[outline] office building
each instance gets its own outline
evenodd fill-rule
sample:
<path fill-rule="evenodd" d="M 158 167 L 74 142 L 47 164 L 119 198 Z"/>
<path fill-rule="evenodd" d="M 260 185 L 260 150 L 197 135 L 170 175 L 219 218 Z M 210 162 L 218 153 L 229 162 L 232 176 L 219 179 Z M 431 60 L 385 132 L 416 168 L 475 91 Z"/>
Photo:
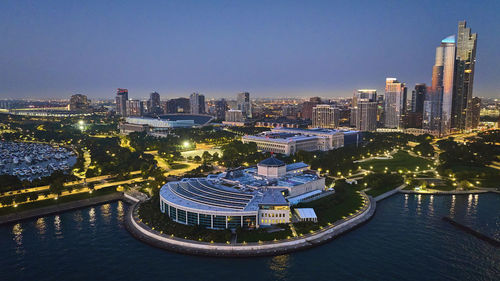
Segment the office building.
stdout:
<path fill-rule="evenodd" d="M 250 94 L 247 92 L 237 93 L 237 110 L 241 110 L 243 114 L 244 118 L 252 118 L 252 105 L 250 99 Z"/>
<path fill-rule="evenodd" d="M 126 116 L 127 112 L 127 105 L 126 103 L 128 99 L 128 90 L 126 89 L 119 88 L 118 87 L 115 102 L 116 100 L 116 112 L 117 114 L 122 116 Z"/>
<path fill-rule="evenodd" d="M 323 104 L 325 105 L 317 105 L 313 108 L 312 119 L 312 127 L 317 128 L 337 128 L 339 124 L 340 114 L 340 110 L 330 105 Z"/>
<path fill-rule="evenodd" d="M 150 97 L 147 103 L 147 108 L 149 113 L 159 114 L 163 113 L 163 111 L 161 107 L 160 95 L 156 92 L 152 92 L 151 94 L 150 92 Z"/>
<path fill-rule="evenodd" d="M 362 99 L 357 101 L 357 107 L 352 109 L 351 116 L 353 116 L 355 124 L 357 130 L 362 131 L 375 131 L 377 128 L 377 113 L 378 103 L 374 101 L 370 101 L 366 99 Z"/>
<path fill-rule="evenodd" d="M 465 21 L 460 21 L 458 25 L 458 31 L 456 45 L 455 77 L 453 98 L 451 127 L 455 130 L 461 131 L 470 129 L 474 127 L 474 122 L 473 106 L 472 102 L 474 74 L 476 58 L 477 33 L 471 33 L 471 29 L 467 26 Z"/>
<path fill-rule="evenodd" d="M 205 99 L 204 95 L 200 94 L 195 92 L 190 95 L 190 104 L 191 114 L 205 114 Z"/>
<path fill-rule="evenodd" d="M 243 122 L 244 120 L 243 112 L 240 110 L 229 110 L 225 112 L 225 121 L 230 122 Z"/>
<path fill-rule="evenodd" d="M 416 83 L 415 88 L 412 92 L 411 105 L 411 112 L 418 113 L 423 113 L 423 110 L 425 98 L 427 91 L 427 87 L 425 83 L 421 83 L 423 84 L 417 84 Z"/>
<path fill-rule="evenodd" d="M 142 101 L 134 99 L 132 99 L 126 101 L 126 116 L 142 116 L 144 113 L 144 106 Z"/>
<path fill-rule="evenodd" d="M 171 99 L 167 101 L 166 106 L 166 112 L 169 114 L 186 113 L 184 114 L 190 113 L 190 99 L 184 98 L 177 98 L 175 99 Z"/>
<path fill-rule="evenodd" d="M 403 120 L 406 113 L 406 102 L 407 89 L 404 83 L 398 82 L 396 78 L 387 78 L 386 83 L 384 99 L 384 124 L 386 128 L 403 128 Z"/>
<path fill-rule="evenodd" d="M 480 121 L 480 115 L 481 103 L 481 99 L 478 97 L 474 97 L 471 102 L 470 104 L 471 120 L 470 128 L 467 129 L 477 129 L 479 125 Z"/>
<path fill-rule="evenodd" d="M 377 97 L 377 93 L 375 89 L 360 89 L 355 92 L 353 96 L 352 107 L 356 107 L 359 100 L 363 100 L 373 102 L 375 102 Z"/>
<path fill-rule="evenodd" d="M 303 119 L 310 120 L 312 119 L 312 115 L 313 109 L 316 105 L 321 104 L 321 98 L 319 97 L 311 97 L 309 101 L 304 102 L 301 106 L 301 116 Z"/>
<path fill-rule="evenodd" d="M 70 111 L 87 111 L 89 108 L 90 104 L 90 100 L 88 100 L 86 95 L 78 94 L 74 94 L 76 95 L 72 95 L 70 99 L 69 108 Z"/>
<path fill-rule="evenodd" d="M 222 99 L 215 102 L 215 113 L 216 119 L 220 120 L 224 120 L 225 118 L 226 111 L 228 110 L 228 105 L 226 100 L 224 99 Z"/>

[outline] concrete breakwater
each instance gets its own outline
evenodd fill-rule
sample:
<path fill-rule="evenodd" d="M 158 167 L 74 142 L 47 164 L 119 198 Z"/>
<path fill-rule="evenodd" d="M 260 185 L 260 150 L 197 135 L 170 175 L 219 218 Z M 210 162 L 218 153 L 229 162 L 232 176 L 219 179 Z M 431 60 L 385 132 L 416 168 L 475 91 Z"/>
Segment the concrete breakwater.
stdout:
<path fill-rule="evenodd" d="M 7 215 L 0 216 L 0 225 L 5 224 L 12 223 L 23 220 L 40 217 L 72 210 L 106 203 L 120 200 L 124 200 L 123 193 L 116 193 L 85 199 L 43 207 L 9 214 Z"/>
<path fill-rule="evenodd" d="M 370 197 L 368 205 L 364 211 L 357 215 L 346 220 L 342 220 L 332 225 L 314 233 L 291 239 L 272 242 L 237 244 L 208 243 L 189 240 L 168 236 L 157 232 L 141 222 L 137 214 L 137 210 L 138 204 L 134 204 L 129 210 L 126 216 L 125 225 L 127 230 L 137 239 L 155 247 L 180 253 L 187 254 L 208 256 L 231 257 L 272 256 L 303 250 L 323 244 L 342 234 L 347 232 L 359 226 L 370 219 L 374 215 L 376 207 L 376 203 L 374 199 Z"/>

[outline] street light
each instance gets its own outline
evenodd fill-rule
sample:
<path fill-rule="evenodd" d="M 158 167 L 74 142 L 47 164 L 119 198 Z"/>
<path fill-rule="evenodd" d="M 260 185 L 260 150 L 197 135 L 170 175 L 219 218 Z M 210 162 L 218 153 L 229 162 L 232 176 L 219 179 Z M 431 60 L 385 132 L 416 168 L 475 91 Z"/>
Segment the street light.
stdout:
<path fill-rule="evenodd" d="M 189 143 L 188 141 L 184 141 L 183 144 L 184 147 L 187 148 L 188 148 L 190 144 Z"/>

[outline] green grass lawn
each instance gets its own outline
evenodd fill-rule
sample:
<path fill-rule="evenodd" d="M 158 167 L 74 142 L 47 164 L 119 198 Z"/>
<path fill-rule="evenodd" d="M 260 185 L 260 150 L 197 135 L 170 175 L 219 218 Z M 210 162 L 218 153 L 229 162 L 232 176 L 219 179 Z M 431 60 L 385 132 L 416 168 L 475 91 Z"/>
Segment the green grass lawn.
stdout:
<path fill-rule="evenodd" d="M 455 175 L 458 181 L 464 179 L 470 182 L 475 186 L 479 187 L 496 188 L 500 188 L 500 170 L 495 169 L 490 167 L 484 167 L 466 166 L 456 165 L 449 168 Z M 477 180 L 480 183 L 476 183 Z"/>
<path fill-rule="evenodd" d="M 342 185 L 336 184 L 336 193 L 308 203 L 299 203 L 295 208 L 314 208 L 316 214 L 318 218 L 318 223 L 295 223 L 294 225 L 298 234 L 306 234 L 310 232 L 310 230 L 317 230 L 321 226 L 326 226 L 330 223 L 337 221 L 361 208 L 362 204 L 362 196 L 356 192 L 356 189 L 348 184 L 344 184 Z"/>
<path fill-rule="evenodd" d="M 361 167 L 367 170 L 371 170 L 377 172 L 383 172 L 387 166 L 388 171 L 396 171 L 401 170 L 405 171 L 410 170 L 414 172 L 417 166 L 422 170 L 427 169 L 429 164 L 433 164 L 431 161 L 423 158 L 410 156 L 407 151 L 399 151 L 394 154 L 392 159 L 378 159 L 370 160 L 365 162 L 359 163 Z M 371 166 L 374 169 L 370 169 Z"/>
<path fill-rule="evenodd" d="M 187 168 L 188 166 L 189 168 L 189 165 L 184 163 L 172 163 L 171 165 L 170 163 L 170 168 L 174 170 L 183 169 Z"/>
<path fill-rule="evenodd" d="M 59 200 L 50 199 L 23 204 L 18 205 L 18 207 L 12 207 L 14 206 L 0 208 L 0 215 L 4 215 L 16 212 L 19 212 L 44 207 L 50 206 L 58 204 L 70 202 L 79 200 L 92 198 L 104 195 L 107 195 L 116 192 L 116 186 L 112 186 L 93 191 L 92 194 L 86 192 L 84 193 L 80 193 L 72 195 L 63 196 L 57 199 Z"/>
<path fill-rule="evenodd" d="M 395 184 L 393 185 L 389 185 L 381 188 L 375 189 L 371 189 L 367 191 L 366 190 L 366 194 L 372 196 L 372 197 L 376 197 L 382 194 L 392 190 L 396 188 L 402 184 Z"/>
<path fill-rule="evenodd" d="M 266 228 L 262 228 L 250 230 L 239 229 L 237 233 L 237 243 L 248 242 L 268 241 L 286 239 L 293 236 L 290 228 L 288 224 L 282 224 L 277 226 L 283 230 L 277 231 L 269 232 L 270 229 Z"/>

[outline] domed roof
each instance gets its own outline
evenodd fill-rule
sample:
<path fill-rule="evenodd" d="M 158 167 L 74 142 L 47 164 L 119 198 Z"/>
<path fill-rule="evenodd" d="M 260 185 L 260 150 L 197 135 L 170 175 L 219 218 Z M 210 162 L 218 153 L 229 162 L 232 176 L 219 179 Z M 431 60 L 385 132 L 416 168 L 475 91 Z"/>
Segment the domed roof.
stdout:
<path fill-rule="evenodd" d="M 272 156 L 260 162 L 258 165 L 261 166 L 275 167 L 284 166 L 285 164 L 284 162 Z"/>

